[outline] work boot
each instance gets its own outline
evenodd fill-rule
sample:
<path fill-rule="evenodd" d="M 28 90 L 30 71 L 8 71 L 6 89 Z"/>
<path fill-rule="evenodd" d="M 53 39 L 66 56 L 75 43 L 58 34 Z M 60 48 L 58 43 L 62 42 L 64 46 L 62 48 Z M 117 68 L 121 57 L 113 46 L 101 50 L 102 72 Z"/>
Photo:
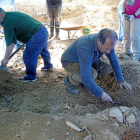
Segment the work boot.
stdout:
<path fill-rule="evenodd" d="M 18 79 L 22 82 L 34 82 L 38 79 L 34 78 L 36 79 L 31 79 L 24 77 Z"/>
<path fill-rule="evenodd" d="M 49 39 L 51 39 L 54 35 L 52 32 L 49 36 Z"/>
<path fill-rule="evenodd" d="M 59 41 L 60 40 L 59 31 L 60 30 L 56 28 L 55 31 L 56 29 L 56 37 Z"/>
<path fill-rule="evenodd" d="M 64 82 L 64 83 L 67 87 L 67 89 L 70 93 L 75 94 L 77 94 L 79 92 L 78 88 L 69 81 L 68 77 L 65 77 Z"/>
<path fill-rule="evenodd" d="M 54 35 L 54 27 L 50 27 L 50 32 L 49 39 L 51 39 Z"/>
<path fill-rule="evenodd" d="M 56 37 L 59 41 L 60 39 L 59 34 L 57 32 Z"/>
<path fill-rule="evenodd" d="M 42 66 L 41 71 L 53 71 L 54 68 L 53 67 L 49 68 L 43 67 Z"/>

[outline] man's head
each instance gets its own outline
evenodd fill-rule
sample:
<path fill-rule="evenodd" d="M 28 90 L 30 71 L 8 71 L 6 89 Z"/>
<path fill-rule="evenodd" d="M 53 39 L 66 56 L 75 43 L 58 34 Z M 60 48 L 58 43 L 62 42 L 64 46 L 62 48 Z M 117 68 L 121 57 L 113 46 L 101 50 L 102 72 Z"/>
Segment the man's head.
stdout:
<path fill-rule="evenodd" d="M 118 41 L 118 36 L 117 35 L 113 30 L 109 29 L 105 28 L 107 29 L 102 29 L 98 34 L 97 39 L 97 43 L 99 51 L 103 53 L 104 54 L 109 54 L 114 47 L 115 47 L 116 43 L 117 39 Z"/>
<path fill-rule="evenodd" d="M 4 18 L 6 13 L 1 7 L 0 9 L 0 26 L 3 26 Z"/>

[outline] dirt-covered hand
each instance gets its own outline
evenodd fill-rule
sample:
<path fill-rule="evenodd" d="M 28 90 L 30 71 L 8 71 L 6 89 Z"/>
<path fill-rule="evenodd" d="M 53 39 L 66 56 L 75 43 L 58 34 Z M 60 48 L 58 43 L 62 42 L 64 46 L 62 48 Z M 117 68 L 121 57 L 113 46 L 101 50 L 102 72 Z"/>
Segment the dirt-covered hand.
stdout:
<path fill-rule="evenodd" d="M 127 90 L 131 90 L 132 88 L 132 86 L 128 83 L 126 81 L 122 81 L 121 83 L 120 81 L 120 86 L 122 90 L 123 88 L 123 87 L 127 89 Z"/>
<path fill-rule="evenodd" d="M 8 59 L 4 58 L 3 58 L 1 62 L 2 65 L 5 66 L 8 64 Z"/>
<path fill-rule="evenodd" d="M 103 92 L 103 94 L 101 96 L 102 101 L 105 102 L 113 102 L 112 98 L 105 92 Z"/>

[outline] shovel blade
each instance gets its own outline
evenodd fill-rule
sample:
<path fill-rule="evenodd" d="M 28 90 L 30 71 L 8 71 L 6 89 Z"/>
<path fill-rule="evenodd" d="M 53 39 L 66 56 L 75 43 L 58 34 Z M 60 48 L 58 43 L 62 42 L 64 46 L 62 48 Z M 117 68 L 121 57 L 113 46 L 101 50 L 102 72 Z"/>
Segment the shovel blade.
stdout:
<path fill-rule="evenodd" d="M 8 71 L 8 68 L 4 68 L 3 65 L 0 65 L 0 69 L 6 71 Z"/>

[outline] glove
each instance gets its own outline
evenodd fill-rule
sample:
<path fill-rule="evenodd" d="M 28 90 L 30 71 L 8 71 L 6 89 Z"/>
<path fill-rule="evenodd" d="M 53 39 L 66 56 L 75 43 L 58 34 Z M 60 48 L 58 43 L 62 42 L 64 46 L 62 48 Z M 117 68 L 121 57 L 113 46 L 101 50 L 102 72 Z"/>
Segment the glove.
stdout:
<path fill-rule="evenodd" d="M 129 21 L 130 20 L 130 16 L 126 14 L 123 14 L 123 15 L 125 19 L 125 20 Z"/>
<path fill-rule="evenodd" d="M 135 18 L 134 15 L 130 15 L 129 21 L 131 21 Z"/>

